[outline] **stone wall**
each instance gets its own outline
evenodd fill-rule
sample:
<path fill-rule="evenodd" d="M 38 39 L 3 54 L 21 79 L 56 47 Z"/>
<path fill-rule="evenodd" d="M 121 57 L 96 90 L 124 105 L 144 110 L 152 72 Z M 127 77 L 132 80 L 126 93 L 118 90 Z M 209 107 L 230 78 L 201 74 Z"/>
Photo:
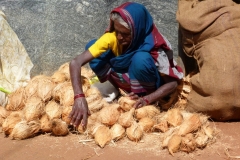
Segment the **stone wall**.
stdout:
<path fill-rule="evenodd" d="M 44 74 L 49 75 L 59 68 L 63 63 L 68 62 L 83 51 L 86 43 L 93 38 L 98 38 L 105 30 L 109 21 L 108 17 L 111 9 L 127 1 L 125 0 L 91 0 L 87 1 L 81 0 L 10 0 L 0 0 L 0 8 L 6 15 L 8 22 L 17 35 L 27 51 L 34 65 L 30 76 L 34 76 L 38 74 Z M 175 57 L 178 51 L 177 46 L 178 36 L 177 32 L 178 26 L 175 16 L 175 14 L 177 7 L 177 1 L 173 0 L 133 0 L 134 2 L 138 2 L 145 5 L 152 15 L 155 23 L 162 34 L 166 36 L 172 45 L 174 52 Z"/>

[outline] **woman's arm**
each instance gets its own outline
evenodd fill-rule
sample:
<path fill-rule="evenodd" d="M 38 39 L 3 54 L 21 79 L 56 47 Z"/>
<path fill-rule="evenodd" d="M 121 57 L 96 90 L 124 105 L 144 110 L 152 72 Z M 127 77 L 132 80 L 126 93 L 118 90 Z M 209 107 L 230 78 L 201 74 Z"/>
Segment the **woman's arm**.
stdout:
<path fill-rule="evenodd" d="M 80 54 L 71 61 L 69 66 L 70 70 L 70 76 L 74 93 L 74 96 L 78 94 L 83 94 L 81 78 L 81 67 L 90 61 L 94 58 L 91 53 L 87 50 Z M 89 112 L 87 102 L 85 98 L 86 97 L 79 97 L 74 100 L 74 104 L 72 108 L 72 110 L 69 116 L 69 117 L 71 120 L 71 122 L 70 123 L 74 125 L 76 127 L 78 127 L 80 123 L 84 126 L 86 126 Z"/>

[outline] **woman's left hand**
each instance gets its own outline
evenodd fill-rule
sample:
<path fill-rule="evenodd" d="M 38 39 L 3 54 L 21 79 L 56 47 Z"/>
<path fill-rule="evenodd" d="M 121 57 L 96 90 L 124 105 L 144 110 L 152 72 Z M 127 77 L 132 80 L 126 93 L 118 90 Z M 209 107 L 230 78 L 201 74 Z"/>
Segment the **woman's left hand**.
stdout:
<path fill-rule="evenodd" d="M 137 109 L 142 107 L 148 105 L 147 101 L 145 99 L 147 98 L 140 97 L 132 92 L 127 95 L 133 100 L 136 100 L 136 102 L 133 107 Z"/>

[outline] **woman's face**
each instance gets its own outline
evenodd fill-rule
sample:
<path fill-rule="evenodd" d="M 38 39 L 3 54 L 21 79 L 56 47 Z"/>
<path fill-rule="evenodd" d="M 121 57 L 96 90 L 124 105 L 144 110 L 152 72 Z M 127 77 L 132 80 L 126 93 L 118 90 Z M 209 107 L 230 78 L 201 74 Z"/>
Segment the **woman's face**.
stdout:
<path fill-rule="evenodd" d="M 117 36 L 118 43 L 124 47 L 128 47 L 130 45 L 132 38 L 130 29 L 127 28 L 121 24 L 116 20 L 114 20 L 114 27 L 116 34 L 116 38 Z"/>

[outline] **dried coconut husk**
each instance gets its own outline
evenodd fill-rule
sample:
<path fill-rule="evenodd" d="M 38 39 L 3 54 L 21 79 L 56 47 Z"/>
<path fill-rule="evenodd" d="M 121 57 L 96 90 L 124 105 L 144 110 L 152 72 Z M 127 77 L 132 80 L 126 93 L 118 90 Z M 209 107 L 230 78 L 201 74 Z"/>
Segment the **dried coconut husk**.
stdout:
<path fill-rule="evenodd" d="M 143 132 L 142 128 L 137 122 L 133 122 L 133 124 L 128 128 L 126 130 L 127 137 L 132 141 L 136 142 L 140 141 L 143 136 Z"/>
<path fill-rule="evenodd" d="M 98 123 L 97 118 L 96 116 L 99 114 L 93 114 L 88 117 L 88 121 L 86 127 L 84 127 L 80 124 L 77 129 L 79 133 L 83 134 L 87 134 L 88 135 L 89 133 L 90 135 L 93 127 L 94 127 L 95 123 Z"/>
<path fill-rule="evenodd" d="M 48 116 L 50 120 L 56 118 L 61 118 L 62 110 L 62 106 L 53 100 L 51 101 L 49 101 L 45 107 L 45 111 Z"/>
<path fill-rule="evenodd" d="M 206 135 L 207 135 L 209 139 L 212 139 L 214 136 L 214 129 L 210 126 L 208 124 L 204 124 L 202 127 L 202 129 Z"/>
<path fill-rule="evenodd" d="M 178 134 L 183 136 L 189 133 L 191 133 L 197 131 L 202 124 L 201 121 L 200 116 L 197 114 L 192 114 L 189 118 L 184 120 L 184 121 L 180 126 L 178 133 Z"/>
<path fill-rule="evenodd" d="M 120 114 L 119 110 L 118 112 L 119 104 L 112 104 L 112 105 L 105 107 L 104 108 L 100 110 L 99 116 L 99 120 L 100 120 L 102 124 L 104 124 L 108 126 L 112 126 L 113 125 L 117 122 L 120 115 Z"/>
<path fill-rule="evenodd" d="M 25 119 L 25 120 L 30 121 L 35 120 L 40 118 L 44 112 L 45 106 L 45 104 L 40 97 L 31 97 L 26 101 L 25 108 L 23 110 L 24 115 Z"/>
<path fill-rule="evenodd" d="M 88 103 L 88 107 L 89 109 L 92 113 L 97 112 L 103 108 L 104 107 L 108 106 L 107 102 L 103 99 L 98 99 L 92 102 Z"/>
<path fill-rule="evenodd" d="M 191 133 L 188 134 L 183 137 L 182 136 L 182 141 L 180 146 L 180 150 L 185 152 L 189 153 L 195 150 L 196 148 L 196 143 L 194 137 L 195 136 Z"/>
<path fill-rule="evenodd" d="M 202 131 L 199 131 L 196 136 L 195 139 L 196 144 L 197 148 L 198 148 L 202 149 L 206 147 L 208 143 L 208 139 L 209 139 L 207 135 Z"/>
<path fill-rule="evenodd" d="M 63 121 L 67 123 L 69 126 L 71 119 L 69 117 L 70 114 L 72 110 L 72 106 L 63 106 L 62 115 L 61 116 Z"/>
<path fill-rule="evenodd" d="M 50 133 L 51 131 L 50 121 L 48 116 L 49 115 L 45 114 L 40 118 L 40 122 L 41 126 L 40 129 L 42 133 Z"/>
<path fill-rule="evenodd" d="M 133 123 L 135 121 L 133 117 L 135 109 L 136 108 L 132 108 L 131 110 L 130 108 L 130 111 L 125 112 L 121 114 L 118 120 L 118 123 L 125 128 L 126 128 L 130 127 Z"/>
<path fill-rule="evenodd" d="M 72 106 L 74 103 L 74 95 L 73 88 L 71 82 L 64 82 L 64 85 L 62 86 L 60 98 L 60 104 L 63 106 Z"/>
<path fill-rule="evenodd" d="M 69 62 L 63 64 L 59 67 L 58 71 L 64 73 L 67 80 L 70 80 L 70 76 L 69 67 Z"/>
<path fill-rule="evenodd" d="M 141 119 L 140 119 L 138 123 L 142 128 L 144 132 L 152 132 L 154 124 L 155 124 L 154 120 L 150 118 L 146 117 L 145 117 Z"/>
<path fill-rule="evenodd" d="M 64 136 L 68 135 L 69 132 L 67 123 L 63 121 L 60 119 L 53 119 L 50 121 L 50 125 L 52 129 L 52 135 L 57 136 Z"/>
<path fill-rule="evenodd" d="M 52 90 L 54 89 L 55 85 L 51 78 L 52 77 L 44 76 L 43 77 L 39 79 L 37 89 L 37 93 L 40 98 L 45 102 L 51 99 L 52 95 Z"/>
<path fill-rule="evenodd" d="M 55 101 L 60 102 L 60 100 L 62 89 L 65 84 L 66 83 L 68 82 L 62 82 L 64 83 L 60 83 L 55 86 L 52 91 L 52 97 Z"/>
<path fill-rule="evenodd" d="M 98 99 L 102 99 L 102 96 L 100 91 L 95 87 L 93 87 L 89 88 L 85 93 L 84 91 L 86 98 L 87 102 L 90 103 Z"/>
<path fill-rule="evenodd" d="M 120 125 L 120 124 L 117 123 L 113 125 L 110 130 L 111 130 L 112 140 L 116 141 L 115 142 L 119 140 L 125 136 L 125 128 Z"/>
<path fill-rule="evenodd" d="M 167 121 L 170 125 L 171 126 L 175 127 L 180 125 L 183 121 L 183 117 L 181 113 L 180 109 L 176 108 L 174 108 L 167 111 Z"/>
<path fill-rule="evenodd" d="M 99 126 L 96 130 L 96 131 L 94 135 L 94 139 L 97 145 L 98 145 L 102 148 L 104 148 L 106 144 L 107 144 L 112 140 L 111 133 L 110 129 L 106 126 L 104 125 Z"/>
<path fill-rule="evenodd" d="M 11 139 L 21 140 L 32 137 L 37 133 L 39 132 L 40 128 L 40 122 L 38 121 L 32 121 L 28 122 L 24 120 L 16 124 L 12 131 L 12 133 L 10 135 Z"/>
<path fill-rule="evenodd" d="M 5 107 L 0 106 L 0 127 L 1 127 L 3 122 L 7 117 L 8 115 L 9 117 L 10 111 L 7 111 Z"/>
<path fill-rule="evenodd" d="M 177 129 L 173 127 L 172 128 L 168 128 L 170 129 L 168 130 L 164 133 L 162 137 L 163 137 L 162 140 L 162 146 L 161 144 L 162 148 L 164 148 L 168 147 L 168 143 L 170 139 L 175 133 Z"/>
<path fill-rule="evenodd" d="M 172 136 L 171 137 L 168 142 L 168 148 L 169 152 L 173 157 L 174 155 L 174 153 L 179 151 L 180 145 L 181 145 L 182 137 L 179 135 L 175 134 Z"/>
<path fill-rule="evenodd" d="M 55 72 L 54 73 L 51 77 L 51 78 L 53 82 L 59 84 L 57 83 L 62 83 L 68 80 L 68 79 L 63 72 L 57 71 Z"/>
<path fill-rule="evenodd" d="M 88 79 L 94 76 L 94 73 L 91 69 L 84 66 L 82 66 L 81 69 L 81 75 L 87 77 Z"/>
<path fill-rule="evenodd" d="M 145 117 L 152 118 L 157 115 L 160 114 L 160 110 L 153 105 L 146 105 L 148 106 L 144 106 L 140 108 L 135 110 L 135 114 L 134 115 L 136 119 L 140 120 L 140 119 Z"/>
<path fill-rule="evenodd" d="M 81 81 L 83 89 L 84 87 L 86 88 L 82 90 L 84 91 L 82 92 L 84 92 L 88 91 L 86 90 L 90 88 L 90 83 L 88 78 L 84 76 L 81 76 Z"/>
<path fill-rule="evenodd" d="M 133 109 L 133 107 L 136 102 L 137 101 L 133 100 L 129 97 L 120 97 L 118 100 L 118 102 L 120 106 L 124 111 L 129 111 L 132 107 Z"/>
<path fill-rule="evenodd" d="M 169 130 L 168 122 L 165 120 L 163 120 L 157 124 L 153 126 L 154 131 L 159 131 L 164 133 Z"/>
<path fill-rule="evenodd" d="M 25 88 L 26 97 L 28 98 L 34 96 L 38 96 L 38 93 L 37 93 L 39 81 L 40 81 L 46 77 L 45 75 L 38 75 L 34 77 L 30 80 Z"/>
<path fill-rule="evenodd" d="M 2 125 L 2 129 L 5 135 L 8 135 L 6 136 L 10 135 L 13 129 L 18 122 L 22 121 L 23 117 L 23 113 L 20 111 L 13 111 L 15 112 L 11 112 L 9 116 L 4 120 Z"/>
<path fill-rule="evenodd" d="M 9 94 L 8 97 L 8 104 L 6 105 L 6 109 L 9 111 L 18 111 L 23 109 L 25 105 L 26 98 L 25 93 L 25 89 L 22 87 L 19 88 L 15 91 Z"/>

